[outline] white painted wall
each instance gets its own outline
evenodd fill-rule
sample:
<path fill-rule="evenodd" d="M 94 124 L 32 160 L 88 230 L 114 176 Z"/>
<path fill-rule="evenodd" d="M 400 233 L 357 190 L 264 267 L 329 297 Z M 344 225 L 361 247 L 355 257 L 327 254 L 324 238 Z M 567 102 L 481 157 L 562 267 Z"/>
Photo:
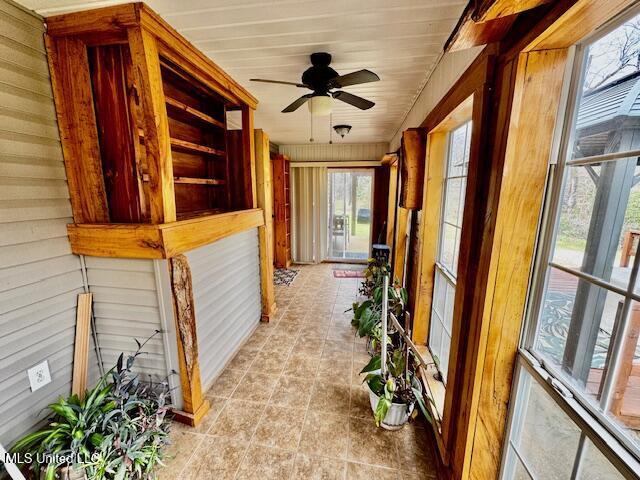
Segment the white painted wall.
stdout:
<path fill-rule="evenodd" d="M 279 146 L 279 153 L 288 156 L 292 162 L 304 162 L 351 161 L 379 161 L 384 154 L 388 152 L 389 145 L 385 142 L 378 143 L 348 144 L 337 143 L 331 144 L 326 143 L 308 144 L 287 144 Z"/>

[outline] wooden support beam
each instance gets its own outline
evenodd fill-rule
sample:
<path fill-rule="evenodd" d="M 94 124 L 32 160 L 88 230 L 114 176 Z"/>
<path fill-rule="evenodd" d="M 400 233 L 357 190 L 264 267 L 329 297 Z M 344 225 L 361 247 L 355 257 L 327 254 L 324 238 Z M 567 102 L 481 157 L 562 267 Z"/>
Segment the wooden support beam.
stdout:
<path fill-rule="evenodd" d="M 400 206 L 407 209 L 422 209 L 422 195 L 426 154 L 426 147 L 427 133 L 426 129 L 413 128 L 404 131 L 402 135 L 401 146 L 403 152 L 401 165 L 402 187 L 400 202 Z"/>
<path fill-rule="evenodd" d="M 393 263 L 392 267 L 393 275 L 393 279 L 399 281 L 402 285 L 404 282 L 404 270 L 406 257 L 407 253 L 408 239 L 407 235 L 409 231 L 410 223 L 410 218 L 412 211 L 398 206 L 397 213 L 393 253 Z"/>
<path fill-rule="evenodd" d="M 254 110 L 248 106 L 242 106 L 242 134 L 243 140 L 242 145 L 245 164 L 250 166 L 251 190 L 251 199 L 252 203 L 250 208 L 257 208 L 257 199 L 255 150 L 254 125 Z"/>
<path fill-rule="evenodd" d="M 489 259 L 486 292 L 475 300 L 480 306 L 481 317 L 477 350 L 468 372 L 475 385 L 474 402 L 477 406 L 477 412 L 471 425 L 475 431 L 470 435 L 465 464 L 470 479 L 494 478 L 498 476 L 512 384 L 512 377 L 524 312 L 538 224 L 546 183 L 546 178 L 561 94 L 567 51 L 563 49 L 522 54 L 518 61 L 516 82 L 504 164 L 500 174 L 501 178 L 495 213 L 495 231 L 492 244 L 488 245 L 485 255 Z"/>
<path fill-rule="evenodd" d="M 504 17 L 500 17 L 480 23 L 473 20 L 473 14 L 474 2 L 470 2 L 464 12 L 452 34 L 446 42 L 445 47 L 445 52 L 464 50 L 475 46 L 484 45 L 500 41 L 510 29 L 516 19 L 516 15 Z"/>
<path fill-rule="evenodd" d="M 98 139 L 87 48 L 81 40 L 67 37 L 55 38 L 45 34 L 46 45 L 57 116 L 74 219 L 78 223 L 86 223 L 109 222 L 109 218 Z"/>
<path fill-rule="evenodd" d="M 74 345 L 74 354 L 72 384 L 72 394 L 76 394 L 82 399 L 87 389 L 89 351 L 92 309 L 92 293 L 83 293 L 78 295 L 76 318 L 76 325 Z"/>
<path fill-rule="evenodd" d="M 274 241 L 273 218 L 273 191 L 271 165 L 268 134 L 259 129 L 255 129 L 255 165 L 257 192 L 257 206 L 262 209 L 264 217 L 264 225 L 258 227 L 259 239 L 261 281 L 262 315 L 262 321 L 269 321 L 276 310 L 273 262 L 274 264 Z"/>
<path fill-rule="evenodd" d="M 386 243 L 392 250 L 394 241 L 396 214 L 396 211 L 398 207 L 398 180 L 399 175 L 397 157 L 396 158 L 396 162 L 389 164 L 389 176 L 388 199 L 387 218 L 386 239 Z"/>
<path fill-rule="evenodd" d="M 520 13 L 550 2 L 553 0 L 485 0 L 477 2 L 477 6 L 473 14 L 473 19 L 480 23 Z"/>
<path fill-rule="evenodd" d="M 183 411 L 174 411 L 176 420 L 192 426 L 197 426 L 209 409 L 209 403 L 202 394 L 198 350 L 195 310 L 193 295 L 191 273 L 187 258 L 181 254 L 169 260 L 170 277 L 178 346 L 178 354 L 180 373 L 180 380 L 183 398 Z"/>
<path fill-rule="evenodd" d="M 150 217 L 152 223 L 164 223 L 176 221 L 176 211 L 173 178 L 173 166 L 171 152 L 171 141 L 160 67 L 160 60 L 156 38 L 148 31 L 139 27 L 134 27 L 127 30 L 134 73 L 136 77 L 144 115 L 143 131 L 144 135 L 149 177 L 149 197 Z"/>

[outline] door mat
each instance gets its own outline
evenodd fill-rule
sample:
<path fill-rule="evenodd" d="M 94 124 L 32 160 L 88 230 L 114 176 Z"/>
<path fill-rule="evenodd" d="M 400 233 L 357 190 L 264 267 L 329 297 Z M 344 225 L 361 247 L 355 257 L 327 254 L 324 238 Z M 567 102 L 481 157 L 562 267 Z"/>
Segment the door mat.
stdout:
<path fill-rule="evenodd" d="M 365 278 L 363 270 L 343 269 L 334 269 L 333 274 L 335 278 Z"/>
<path fill-rule="evenodd" d="M 274 284 L 277 286 L 288 286 L 292 284 L 298 274 L 298 270 L 290 269 L 279 268 L 274 271 Z"/>

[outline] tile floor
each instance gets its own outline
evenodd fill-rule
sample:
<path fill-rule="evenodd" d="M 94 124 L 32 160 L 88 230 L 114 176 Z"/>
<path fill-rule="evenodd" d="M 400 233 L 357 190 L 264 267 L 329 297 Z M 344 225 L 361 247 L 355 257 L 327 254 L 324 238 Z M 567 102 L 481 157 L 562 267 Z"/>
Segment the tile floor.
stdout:
<path fill-rule="evenodd" d="M 160 470 L 160 479 L 279 479 L 374 479 L 378 480 L 435 479 L 434 450 L 423 424 L 414 423 L 395 433 L 375 427 L 367 394 L 357 373 L 369 360 L 363 341 L 357 337 L 350 324 L 351 314 L 345 313 L 357 295 L 358 279 L 335 279 L 332 273 L 333 265 L 322 264 L 315 266 L 304 266 L 292 286 L 276 287 L 278 310 L 275 321 L 260 325 L 207 392 L 212 407 L 202 424 L 194 429 L 176 424 L 172 430 L 172 442 L 166 467 Z"/>

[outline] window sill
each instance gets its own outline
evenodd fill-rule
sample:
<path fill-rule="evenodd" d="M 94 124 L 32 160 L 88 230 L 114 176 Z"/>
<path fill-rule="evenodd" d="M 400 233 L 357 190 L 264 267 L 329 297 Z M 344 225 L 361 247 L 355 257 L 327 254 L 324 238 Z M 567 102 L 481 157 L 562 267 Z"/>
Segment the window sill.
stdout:
<path fill-rule="evenodd" d="M 153 259 L 170 258 L 221 239 L 264 224 L 263 209 L 250 209 L 210 215 L 205 215 L 169 223 L 159 224 L 69 224 L 67 228 L 73 254 L 118 258 L 140 258 Z"/>

